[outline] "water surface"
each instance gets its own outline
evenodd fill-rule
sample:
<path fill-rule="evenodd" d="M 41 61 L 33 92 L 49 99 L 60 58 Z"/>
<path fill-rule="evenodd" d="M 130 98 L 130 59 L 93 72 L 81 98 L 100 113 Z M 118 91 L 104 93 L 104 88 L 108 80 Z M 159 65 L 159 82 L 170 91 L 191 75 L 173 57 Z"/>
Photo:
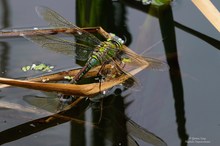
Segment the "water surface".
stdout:
<path fill-rule="evenodd" d="M 127 38 L 127 45 L 133 50 L 146 56 L 157 58 L 166 61 L 170 66 L 170 71 L 161 72 L 149 70 L 145 70 L 135 76 L 140 83 L 141 87 L 138 91 L 128 90 L 112 102 L 106 101 L 110 106 L 109 110 L 104 111 L 102 116 L 118 121 L 122 120 L 125 115 L 146 129 L 147 129 L 162 139 L 170 146 L 187 145 L 189 146 L 197 144 L 196 140 L 206 145 L 215 146 L 219 144 L 220 124 L 219 110 L 220 94 L 219 88 L 220 60 L 220 36 L 216 29 L 213 27 L 190 1 L 176 0 L 168 10 L 163 13 L 152 14 L 151 10 L 136 6 L 132 6 L 127 2 L 117 3 L 107 2 L 100 7 L 95 8 L 90 11 L 93 15 L 89 15 L 89 10 L 82 7 L 79 2 L 69 0 L 59 1 L 26 1 L 22 0 L 16 1 L 9 0 L 7 1 L 2 1 L 0 15 L 1 21 L 0 28 L 12 28 L 42 26 L 46 26 L 45 22 L 39 18 L 35 12 L 34 7 L 38 5 L 48 6 L 61 14 L 66 18 L 79 26 L 101 26 L 106 30 Z M 28 76 L 34 76 L 35 73 L 23 73 L 20 68 L 25 65 L 40 62 L 54 65 L 57 70 L 79 67 L 75 62 L 74 58 L 56 53 L 39 47 L 23 38 L 0 38 L 0 66 L 1 76 L 13 78 L 18 78 Z M 19 138 L 3 144 L 8 146 L 19 145 L 95 145 L 109 145 L 109 140 L 104 140 L 98 143 L 97 140 L 101 137 L 102 132 L 94 130 L 91 126 L 81 126 L 72 122 L 66 122 L 22 137 L 22 131 Z M 4 108 L 0 110 L 0 132 L 1 130 L 0 139 L 12 135 L 12 133 L 5 133 L 5 131 L 46 115 L 42 115 Z M 39 91 L 24 89 L 15 87 L 5 88 L 0 90 L 0 101 L 6 101 L 22 105 L 28 107 L 33 107 L 23 100 L 23 97 L 27 95 L 44 96 L 49 96 Z M 94 113 L 90 109 L 83 117 L 84 120 L 89 121 Z M 218 0 L 213 0 L 214 4 L 219 8 L 220 4 Z M 138 140 L 140 145 L 151 145 L 139 140 Z M 118 114 L 113 109 L 122 112 L 122 115 Z M 106 122 L 102 127 L 107 126 Z M 85 10 L 86 14 L 82 13 Z"/>

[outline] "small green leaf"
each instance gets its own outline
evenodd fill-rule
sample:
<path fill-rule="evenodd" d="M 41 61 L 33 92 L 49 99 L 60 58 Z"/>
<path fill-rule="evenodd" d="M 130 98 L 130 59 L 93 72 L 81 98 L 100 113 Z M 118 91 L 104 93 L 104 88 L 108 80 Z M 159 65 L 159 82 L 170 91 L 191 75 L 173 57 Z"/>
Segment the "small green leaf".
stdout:
<path fill-rule="evenodd" d="M 54 67 L 55 66 L 50 66 L 42 63 L 40 64 L 31 64 L 33 65 L 29 66 L 30 65 L 22 67 L 21 70 L 25 72 L 30 70 L 37 71 L 47 72 L 51 72 Z"/>
<path fill-rule="evenodd" d="M 38 64 L 40 65 L 36 65 L 34 68 L 34 70 L 42 71 L 43 70 L 47 67 L 45 64 Z"/>
<path fill-rule="evenodd" d="M 25 66 L 20 69 L 25 72 L 31 69 L 31 67 L 29 66 Z"/>

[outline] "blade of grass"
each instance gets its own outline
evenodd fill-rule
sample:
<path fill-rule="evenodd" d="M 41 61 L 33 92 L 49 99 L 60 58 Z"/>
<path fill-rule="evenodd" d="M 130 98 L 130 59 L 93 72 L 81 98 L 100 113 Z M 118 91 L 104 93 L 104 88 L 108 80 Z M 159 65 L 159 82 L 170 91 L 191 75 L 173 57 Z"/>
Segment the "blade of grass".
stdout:
<path fill-rule="evenodd" d="M 195 5 L 203 14 L 210 22 L 220 33 L 220 14 L 219 12 L 210 0 L 192 0 L 192 1 Z"/>

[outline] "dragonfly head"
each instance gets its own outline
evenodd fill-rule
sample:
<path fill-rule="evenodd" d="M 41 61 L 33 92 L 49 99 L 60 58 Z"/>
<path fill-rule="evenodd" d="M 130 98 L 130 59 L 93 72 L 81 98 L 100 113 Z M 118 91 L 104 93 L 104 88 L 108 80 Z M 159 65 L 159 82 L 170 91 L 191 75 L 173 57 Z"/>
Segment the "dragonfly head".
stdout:
<path fill-rule="evenodd" d="M 110 33 L 111 39 L 110 37 L 107 41 L 115 45 L 117 49 L 118 48 L 122 48 L 122 45 L 126 42 L 124 40 L 112 33 Z"/>
<path fill-rule="evenodd" d="M 109 40 L 112 40 L 118 42 L 116 43 L 124 44 L 126 42 L 121 38 L 112 33 L 109 33 L 111 37 Z"/>
<path fill-rule="evenodd" d="M 106 41 L 114 45 L 115 45 L 116 48 L 121 48 L 122 46 L 123 45 L 119 42 L 113 39 L 109 39 Z"/>

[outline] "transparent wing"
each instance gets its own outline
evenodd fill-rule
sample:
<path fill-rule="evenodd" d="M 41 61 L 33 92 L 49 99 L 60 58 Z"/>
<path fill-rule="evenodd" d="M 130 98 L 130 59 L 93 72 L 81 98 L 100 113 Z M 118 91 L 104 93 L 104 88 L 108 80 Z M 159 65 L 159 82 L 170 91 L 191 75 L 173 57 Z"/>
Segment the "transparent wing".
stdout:
<path fill-rule="evenodd" d="M 86 45 L 73 42 L 66 40 L 50 35 L 37 35 L 27 36 L 23 35 L 23 37 L 39 45 L 44 48 L 60 53 L 67 55 L 76 56 L 77 59 L 79 60 L 86 61 L 93 50 L 95 48 L 90 47 Z M 76 49 L 77 47 L 77 51 Z"/>
<path fill-rule="evenodd" d="M 33 95 L 27 95 L 23 97 L 23 100 L 29 104 L 34 106 L 45 110 L 50 112 L 55 113 L 57 112 L 57 108 L 59 105 L 59 99 L 56 97 L 45 97 Z"/>
<path fill-rule="evenodd" d="M 127 123 L 126 121 L 126 126 L 128 134 L 128 135 L 133 136 L 147 143 L 151 144 L 155 146 L 167 146 L 167 145 L 164 140 L 159 137 L 153 133 L 149 131 L 146 129 L 145 129 L 130 119 L 128 119 Z M 131 140 L 132 141 L 128 141 L 134 143 L 135 145 L 135 142 Z"/>
<path fill-rule="evenodd" d="M 146 61 L 149 63 L 149 66 L 146 68 L 160 71 L 164 71 L 169 70 L 169 68 L 168 64 L 160 60 L 153 58 L 143 56 L 143 57 L 145 60 Z"/>
<path fill-rule="evenodd" d="M 142 65 L 142 63 L 143 62 L 139 61 L 144 59 L 147 63 L 149 63 L 148 67 L 146 68 L 149 69 L 161 71 L 165 71 L 170 69 L 169 68 L 168 64 L 160 60 L 153 58 L 137 55 L 131 52 L 129 52 L 125 50 L 123 50 L 124 55 L 123 53 L 122 58 L 126 58 L 130 59 L 130 63 L 129 61 L 127 64 L 135 66 Z"/>
<path fill-rule="evenodd" d="M 140 67 L 144 65 L 142 60 L 146 61 L 148 64 L 147 69 L 151 69 L 160 71 L 164 71 L 169 69 L 169 66 L 164 62 L 157 59 L 147 57 L 143 57 L 136 54 L 132 52 L 125 51 L 123 50 L 121 54 L 120 54 L 115 58 L 111 58 L 111 60 L 110 65 L 111 63 L 113 67 L 106 73 L 105 73 L 107 76 L 105 80 L 110 80 L 113 78 L 114 78 L 119 75 L 124 74 L 128 75 L 130 78 L 130 80 L 124 82 L 123 86 L 124 85 L 127 87 L 132 87 L 132 89 L 138 90 L 141 86 L 136 78 L 131 74 L 129 72 Z"/>
<path fill-rule="evenodd" d="M 116 73 L 120 75 L 123 74 L 127 74 L 125 75 L 129 76 L 129 79 L 128 79 L 123 82 L 123 86 L 127 88 L 133 87 L 132 88 L 132 90 L 139 91 L 137 90 L 141 88 L 141 85 L 140 85 L 138 80 L 131 74 L 129 72 L 131 69 L 130 67 L 130 70 L 125 66 L 126 65 L 122 63 L 120 59 L 120 62 L 118 59 L 114 60 L 112 58 L 112 62 L 111 62 L 114 66 L 114 68 L 120 73 Z M 134 66 L 137 67 L 139 66 Z M 135 68 L 131 68 L 133 69 Z"/>
<path fill-rule="evenodd" d="M 90 44 L 91 46 L 95 46 L 100 44 L 102 42 L 99 39 L 92 34 L 80 28 L 68 21 L 56 12 L 46 7 L 40 6 L 38 6 L 35 8 L 38 15 L 42 18 L 49 23 L 50 26 L 57 27 L 61 27 L 72 28 L 76 29 L 76 33 L 72 34 L 76 37 L 76 40 L 79 40 L 86 43 L 86 44 Z"/>

